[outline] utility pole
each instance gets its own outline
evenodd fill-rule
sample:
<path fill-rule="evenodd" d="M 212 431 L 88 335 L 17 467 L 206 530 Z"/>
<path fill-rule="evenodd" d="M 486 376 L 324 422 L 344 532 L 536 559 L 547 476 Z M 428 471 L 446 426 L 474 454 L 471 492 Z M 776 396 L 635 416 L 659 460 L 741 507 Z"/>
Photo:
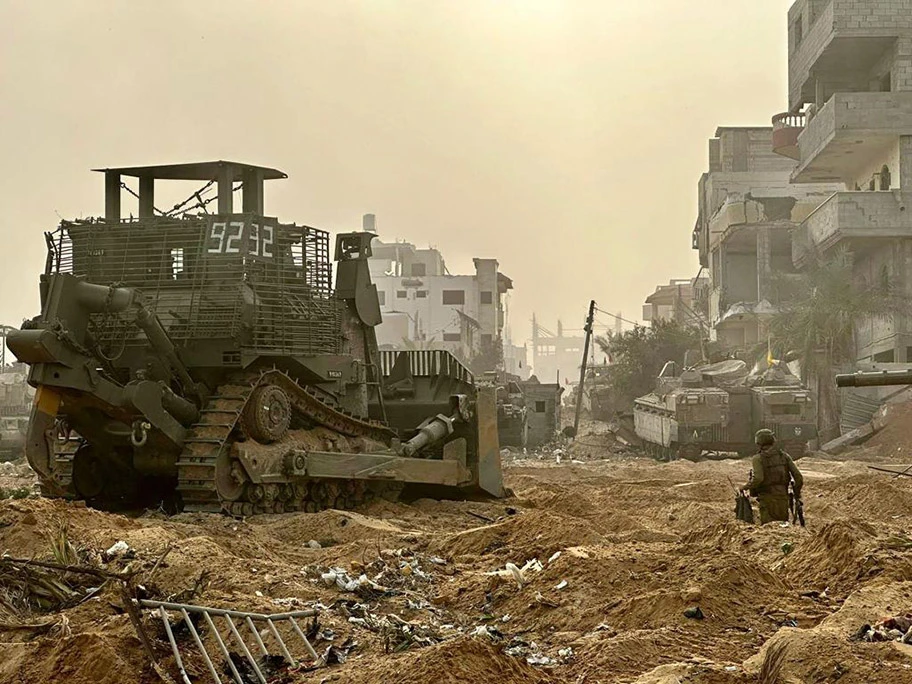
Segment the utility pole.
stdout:
<path fill-rule="evenodd" d="M 574 423 L 574 438 L 577 435 L 579 426 L 582 404 L 584 383 L 587 366 L 588 354 L 594 322 L 594 314 L 596 302 L 592 299 L 589 306 L 588 315 L 584 329 L 586 333 L 582 358 L 579 384 Z"/>

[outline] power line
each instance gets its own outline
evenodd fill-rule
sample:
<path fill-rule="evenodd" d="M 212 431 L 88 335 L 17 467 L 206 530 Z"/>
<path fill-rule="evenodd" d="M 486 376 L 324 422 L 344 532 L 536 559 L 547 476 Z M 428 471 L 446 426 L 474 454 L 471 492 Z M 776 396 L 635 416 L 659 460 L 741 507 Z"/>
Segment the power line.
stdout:
<path fill-rule="evenodd" d="M 597 307 L 596 306 L 596 310 L 601 313 L 605 314 L 623 322 L 639 327 L 642 327 L 640 323 L 626 319 L 622 317 L 607 311 L 605 311 Z"/>

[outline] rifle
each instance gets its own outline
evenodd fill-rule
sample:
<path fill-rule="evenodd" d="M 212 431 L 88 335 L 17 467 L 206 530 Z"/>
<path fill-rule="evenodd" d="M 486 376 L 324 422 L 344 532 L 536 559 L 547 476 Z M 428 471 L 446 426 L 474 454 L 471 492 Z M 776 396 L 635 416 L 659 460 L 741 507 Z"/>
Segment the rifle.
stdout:
<path fill-rule="evenodd" d="M 803 502 L 799 495 L 796 495 L 791 485 L 789 491 L 789 509 L 791 513 L 792 523 L 798 522 L 800 526 L 805 527 L 805 520 L 803 510 Z"/>

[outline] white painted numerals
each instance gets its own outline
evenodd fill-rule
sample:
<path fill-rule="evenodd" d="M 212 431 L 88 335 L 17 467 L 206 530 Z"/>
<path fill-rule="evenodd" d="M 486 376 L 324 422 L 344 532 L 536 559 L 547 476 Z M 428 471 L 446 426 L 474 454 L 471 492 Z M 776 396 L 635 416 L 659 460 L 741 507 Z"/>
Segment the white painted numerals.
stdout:
<path fill-rule="evenodd" d="M 214 254 L 241 254 L 245 229 L 245 222 L 237 221 L 229 222 L 213 222 L 210 231 L 208 252 Z M 275 227 L 267 224 L 262 225 L 255 223 L 251 223 L 247 244 L 247 253 L 251 256 L 273 257 L 274 233 Z"/>
<path fill-rule="evenodd" d="M 250 223 L 250 231 L 248 237 L 248 244 L 247 253 L 253 256 L 259 256 L 260 232 L 260 227 L 258 223 Z"/>
<path fill-rule="evenodd" d="M 224 249 L 224 253 L 229 254 L 236 254 L 240 253 L 241 237 L 243 233 L 244 223 L 237 221 L 233 221 L 228 224 L 227 234 Z"/>
<path fill-rule="evenodd" d="M 260 243 L 260 255 L 264 257 L 273 257 L 274 230 L 274 226 L 266 224 L 262 226 L 261 231 L 262 239 Z"/>
<path fill-rule="evenodd" d="M 227 223 L 223 222 L 213 222 L 210 233 L 210 239 L 216 242 L 208 248 L 208 253 L 223 253 L 225 245 L 225 236 Z"/>
<path fill-rule="evenodd" d="M 274 239 L 274 226 L 267 224 L 261 225 L 252 222 L 249 240 L 249 254 L 252 256 L 273 257 L 272 247 Z"/>

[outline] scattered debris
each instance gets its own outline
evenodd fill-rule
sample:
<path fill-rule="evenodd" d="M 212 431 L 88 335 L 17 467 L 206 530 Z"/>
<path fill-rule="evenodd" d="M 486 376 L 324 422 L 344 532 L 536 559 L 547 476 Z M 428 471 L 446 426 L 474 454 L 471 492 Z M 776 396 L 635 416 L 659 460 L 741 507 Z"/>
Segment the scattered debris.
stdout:
<path fill-rule="evenodd" d="M 127 543 L 123 541 L 118 541 L 104 552 L 103 557 L 106 562 L 125 555 L 132 550 Z"/>
<path fill-rule="evenodd" d="M 335 665 L 344 664 L 347 660 L 351 651 L 357 649 L 357 645 L 353 640 L 348 640 L 340 646 L 330 644 L 322 655 L 322 662 L 326 665 Z"/>
<path fill-rule="evenodd" d="M 865 423 L 859 427 L 848 432 L 820 446 L 820 450 L 831 455 L 837 455 L 844 452 L 850 446 L 861 443 L 870 437 L 874 432 L 874 427 L 872 423 Z"/>
<path fill-rule="evenodd" d="M 908 644 L 912 644 L 912 613 L 884 618 L 873 625 L 866 624 L 859 628 L 854 636 L 855 640 L 871 642 L 898 641 Z"/>
<path fill-rule="evenodd" d="M 520 589 L 528 582 L 528 575 L 533 572 L 539 572 L 543 570 L 542 564 L 536 559 L 531 559 L 521 568 L 511 562 L 506 562 L 504 570 L 498 570 L 486 573 L 490 576 L 496 576 L 514 579 Z"/>
<path fill-rule="evenodd" d="M 699 606 L 695 606 L 689 608 L 684 611 L 683 615 L 688 618 L 698 620 L 703 620 L 705 616 Z"/>

